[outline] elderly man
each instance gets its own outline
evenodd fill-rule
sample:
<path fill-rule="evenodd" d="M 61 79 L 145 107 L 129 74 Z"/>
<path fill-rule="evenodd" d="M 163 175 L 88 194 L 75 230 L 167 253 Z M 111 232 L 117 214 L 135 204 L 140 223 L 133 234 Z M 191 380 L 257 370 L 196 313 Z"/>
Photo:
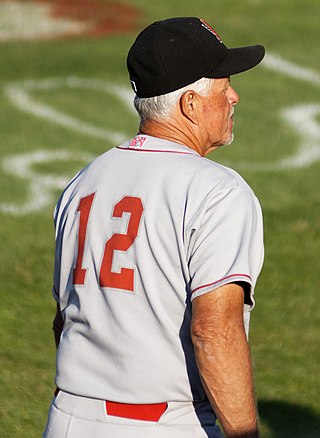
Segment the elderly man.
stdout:
<path fill-rule="evenodd" d="M 262 60 L 265 51 L 261 46 L 227 49 L 218 35 L 204 20 L 192 17 L 170 19 L 154 23 L 141 32 L 128 53 L 128 69 L 135 94 L 135 106 L 141 118 L 140 131 L 134 138 L 97 158 L 75 177 L 62 194 L 55 211 L 56 247 L 53 294 L 58 304 L 54 327 L 58 346 L 56 383 L 57 391 L 52 403 L 44 438 L 97 438 L 217 438 L 222 436 L 216 421 L 218 417 L 226 437 L 259 437 L 252 379 L 252 369 L 247 339 L 250 311 L 254 304 L 253 292 L 263 261 L 262 216 L 259 204 L 252 190 L 236 172 L 205 158 L 210 151 L 232 142 L 234 108 L 240 98 L 230 84 L 230 76 L 252 68 Z"/>

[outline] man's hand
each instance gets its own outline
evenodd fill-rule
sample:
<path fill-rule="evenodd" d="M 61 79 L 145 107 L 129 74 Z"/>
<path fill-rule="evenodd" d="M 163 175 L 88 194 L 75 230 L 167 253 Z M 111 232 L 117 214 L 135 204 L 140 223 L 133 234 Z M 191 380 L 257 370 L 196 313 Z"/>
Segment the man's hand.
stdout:
<path fill-rule="evenodd" d="M 225 433 L 228 438 L 258 438 L 257 416 L 253 388 L 251 357 L 245 332 L 243 318 L 244 292 L 242 287 L 236 284 L 228 284 L 194 299 L 192 306 L 192 315 L 191 334 L 194 346 L 197 363 L 205 391 Z"/>

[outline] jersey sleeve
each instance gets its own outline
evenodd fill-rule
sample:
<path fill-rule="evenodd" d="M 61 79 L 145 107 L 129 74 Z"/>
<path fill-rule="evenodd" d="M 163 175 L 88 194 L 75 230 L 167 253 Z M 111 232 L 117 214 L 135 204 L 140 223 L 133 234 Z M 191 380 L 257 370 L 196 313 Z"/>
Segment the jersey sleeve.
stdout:
<path fill-rule="evenodd" d="M 58 304 L 59 302 L 59 296 L 57 290 L 56 292 L 56 288 L 53 284 L 52 291 L 52 295 L 54 299 Z"/>
<path fill-rule="evenodd" d="M 247 310 L 251 310 L 254 305 L 254 288 L 262 266 L 264 253 L 263 244 L 263 230 L 261 209 L 258 200 L 252 192 L 241 187 L 235 186 L 221 191 L 208 196 L 202 207 L 192 222 L 190 229 L 189 260 L 189 268 L 191 295 L 191 300 L 201 295 L 231 282 L 245 282 L 249 291 L 245 302 Z"/>

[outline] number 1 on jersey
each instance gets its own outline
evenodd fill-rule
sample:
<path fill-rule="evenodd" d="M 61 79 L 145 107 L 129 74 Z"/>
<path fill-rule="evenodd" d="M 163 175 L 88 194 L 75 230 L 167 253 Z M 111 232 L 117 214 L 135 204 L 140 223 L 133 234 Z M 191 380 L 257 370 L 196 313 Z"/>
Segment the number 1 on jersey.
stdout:
<path fill-rule="evenodd" d="M 78 253 L 75 267 L 73 271 L 73 284 L 84 285 L 87 269 L 82 268 L 83 257 L 84 253 L 85 243 L 89 216 L 92 206 L 93 201 L 95 196 L 95 192 L 87 197 L 81 198 L 77 211 L 79 214 L 79 220 L 78 243 Z"/>
<path fill-rule="evenodd" d="M 99 275 L 99 282 L 101 287 L 107 287 L 125 290 L 132 292 L 134 291 L 134 269 L 121 267 L 119 272 L 112 272 L 112 264 L 114 255 L 114 251 L 128 251 L 137 237 L 142 214 L 144 209 L 141 199 L 136 197 L 126 196 L 115 204 L 112 214 L 112 218 L 121 218 L 124 213 L 130 213 L 130 218 L 128 224 L 126 234 L 115 233 L 106 241 Z M 87 269 L 83 268 L 82 266 L 88 222 L 95 194 L 90 195 L 81 199 L 77 211 L 79 215 L 78 251 L 76 265 L 73 271 L 73 283 L 79 285 L 84 285 Z"/>

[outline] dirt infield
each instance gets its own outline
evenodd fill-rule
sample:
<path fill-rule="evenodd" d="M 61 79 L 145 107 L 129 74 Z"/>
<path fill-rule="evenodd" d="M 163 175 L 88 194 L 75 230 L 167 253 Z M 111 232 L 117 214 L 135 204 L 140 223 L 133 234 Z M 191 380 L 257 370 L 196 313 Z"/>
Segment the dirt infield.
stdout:
<path fill-rule="evenodd" d="M 140 14 L 137 8 L 116 2 L 107 2 L 100 0 L 56 0 L 51 2 L 52 12 L 52 17 L 65 18 L 92 23 L 92 27 L 90 27 L 86 35 L 93 36 L 97 36 L 116 33 L 121 33 L 130 31 L 134 29 L 134 23 Z M 41 2 L 48 3 L 46 0 L 40 0 Z"/>
<path fill-rule="evenodd" d="M 77 36 L 98 37 L 114 34 L 121 34 L 134 30 L 137 22 L 141 14 L 138 8 L 114 1 L 91 0 L 0 0 L 0 41 L 17 39 L 24 40 L 79 37 Z"/>

